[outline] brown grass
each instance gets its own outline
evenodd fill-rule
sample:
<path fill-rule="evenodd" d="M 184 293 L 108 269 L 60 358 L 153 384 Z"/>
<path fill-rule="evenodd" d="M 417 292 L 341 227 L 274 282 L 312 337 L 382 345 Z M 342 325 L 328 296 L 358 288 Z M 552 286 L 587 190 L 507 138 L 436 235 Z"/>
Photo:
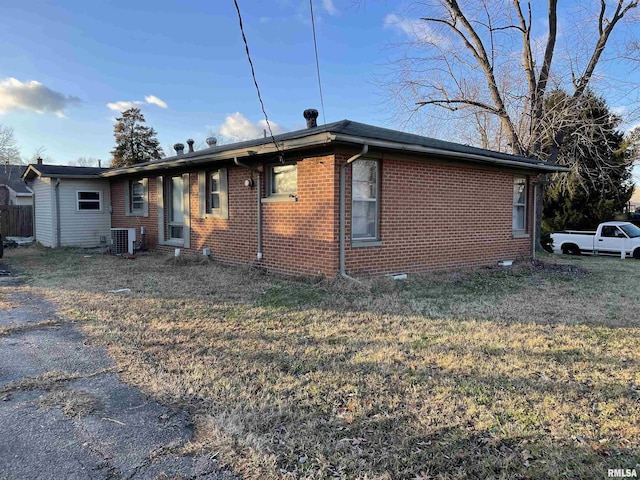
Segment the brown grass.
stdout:
<path fill-rule="evenodd" d="M 75 252 L 16 249 L 8 260 L 22 269 L 32 289 L 57 302 L 68 316 L 81 320 L 91 337 L 109 347 L 126 381 L 142 388 L 162 402 L 190 410 L 197 425 L 193 448 L 208 449 L 247 478 L 437 478 L 530 478 L 535 479 L 606 478 L 608 468 L 633 468 L 640 463 L 640 372 L 637 300 L 640 296 L 639 263 L 631 260 L 545 257 L 546 264 L 424 275 L 403 283 L 378 278 L 357 283 L 335 280 L 288 279 L 238 267 L 227 267 L 198 259 L 174 263 L 154 254 L 133 261 L 103 256 L 86 257 Z M 116 288 L 131 288 L 131 294 L 107 294 Z"/>
<path fill-rule="evenodd" d="M 38 399 L 37 404 L 42 408 L 60 408 L 63 414 L 68 417 L 83 417 L 88 415 L 94 411 L 99 405 L 98 399 L 92 393 L 82 390 L 54 390 L 46 393 Z"/>

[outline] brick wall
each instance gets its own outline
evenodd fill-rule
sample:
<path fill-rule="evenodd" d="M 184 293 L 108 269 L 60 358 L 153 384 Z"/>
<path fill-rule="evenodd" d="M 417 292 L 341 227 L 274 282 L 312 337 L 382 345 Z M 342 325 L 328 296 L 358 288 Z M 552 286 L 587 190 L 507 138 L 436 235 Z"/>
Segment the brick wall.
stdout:
<path fill-rule="evenodd" d="M 387 155 L 381 158 L 380 173 L 380 218 L 379 231 L 383 246 L 351 247 L 350 240 L 346 242 L 346 270 L 353 274 L 365 274 L 416 273 L 430 270 L 492 265 L 501 260 L 513 260 L 529 256 L 531 238 L 512 239 L 512 207 L 514 174 L 496 170 L 430 163 L 418 163 Z M 347 199 L 351 198 L 351 168 L 347 167 Z M 346 211 L 347 232 L 350 232 L 351 203 L 347 200 Z M 338 158 L 339 163 L 347 159 L 347 155 Z M 528 218 L 528 229 L 532 221 Z"/>
<path fill-rule="evenodd" d="M 138 216 L 125 216 L 125 193 L 128 186 L 129 179 L 116 179 L 111 181 L 111 204 L 112 208 L 111 221 L 112 228 L 136 228 L 136 237 L 139 242 L 140 238 L 140 227 L 144 225 L 145 229 L 144 243 L 148 248 L 156 248 L 158 240 L 157 203 L 157 197 L 156 178 L 153 177 L 148 179 L 148 217 Z"/>
<path fill-rule="evenodd" d="M 257 261 L 257 174 L 240 167 L 228 166 L 228 194 L 229 218 L 199 218 L 198 172 L 190 173 L 191 248 L 183 249 L 184 253 L 200 254 L 205 246 L 211 249 L 213 259 L 234 264 L 249 264 L 265 267 L 278 272 L 305 275 L 336 275 L 338 261 L 337 228 L 337 188 L 333 156 L 322 156 L 310 158 L 299 158 L 297 202 L 263 203 L 262 225 L 263 255 L 262 261 Z M 149 217 L 133 217 L 125 216 L 124 194 L 128 181 L 115 179 L 112 183 L 112 227 L 136 227 L 138 235 L 141 224 L 147 228 L 146 244 L 172 253 L 175 247 L 158 245 L 156 176 L 148 179 L 149 191 Z M 243 184 L 248 177 L 254 179 L 254 186 L 250 188 Z"/>
<path fill-rule="evenodd" d="M 491 265 L 500 260 L 529 257 L 531 238 L 512 239 L 512 203 L 514 174 L 490 169 L 412 162 L 401 156 L 381 155 L 380 216 L 380 235 L 383 246 L 351 248 L 350 238 L 351 188 L 351 167 L 346 168 L 346 268 L 349 273 L 369 275 L 393 273 L 415 273 L 429 270 Z M 245 179 L 257 180 L 256 174 L 240 167 L 228 166 L 229 219 L 199 218 L 198 172 L 190 173 L 191 248 L 184 253 L 201 254 L 202 248 L 210 247 L 214 259 L 228 263 L 259 265 L 282 273 L 336 276 L 339 266 L 339 165 L 357 151 L 298 159 L 298 189 L 296 202 L 263 203 L 263 260 L 257 262 L 257 188 L 244 186 Z M 156 176 L 149 179 L 149 217 L 125 217 L 124 194 L 128 181 L 115 179 L 112 183 L 112 227 L 120 227 L 146 227 L 146 244 L 172 253 L 174 247 L 157 245 L 158 237 Z M 527 225 L 530 232 L 531 191 L 529 187 L 528 219 Z M 377 158 L 374 153 L 366 158 Z"/>

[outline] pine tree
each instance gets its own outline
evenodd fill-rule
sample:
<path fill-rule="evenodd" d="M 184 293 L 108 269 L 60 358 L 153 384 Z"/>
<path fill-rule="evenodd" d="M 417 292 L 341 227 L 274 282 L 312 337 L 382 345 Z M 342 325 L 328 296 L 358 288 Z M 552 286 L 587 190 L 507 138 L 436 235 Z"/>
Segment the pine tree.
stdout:
<path fill-rule="evenodd" d="M 543 199 L 543 230 L 547 232 L 565 229 L 595 229 L 599 223 L 614 219 L 615 214 L 623 211 L 633 192 L 633 184 L 631 179 L 632 157 L 629 142 L 618 128 L 621 122 L 620 118 L 612 113 L 604 100 L 588 91 L 578 108 L 573 107 L 568 94 L 563 91 L 555 91 L 545 100 L 545 122 L 555 125 L 549 129 L 566 128 L 567 134 L 559 151 L 558 163 L 571 168 L 571 173 L 553 175 L 551 184 L 547 186 Z M 552 140 L 548 138 L 546 148 L 551 148 Z M 561 123 L 571 124 L 569 128 Z"/>
<path fill-rule="evenodd" d="M 122 112 L 122 116 L 117 118 L 114 128 L 114 134 L 116 141 L 116 147 L 110 152 L 113 156 L 111 164 L 111 168 L 116 168 L 126 166 L 157 160 L 163 158 L 164 153 L 156 137 L 157 133 L 154 129 L 143 125 L 146 121 L 139 108 L 132 108 Z"/>

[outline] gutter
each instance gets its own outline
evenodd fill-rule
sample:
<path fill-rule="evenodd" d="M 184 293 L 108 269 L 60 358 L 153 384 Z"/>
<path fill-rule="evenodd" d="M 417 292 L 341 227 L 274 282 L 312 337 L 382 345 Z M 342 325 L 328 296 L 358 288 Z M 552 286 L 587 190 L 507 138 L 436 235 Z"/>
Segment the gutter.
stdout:
<path fill-rule="evenodd" d="M 225 151 L 213 152 L 198 152 L 194 154 L 181 156 L 172 160 L 150 163 L 145 165 L 124 167 L 116 170 L 107 170 L 96 175 L 101 178 L 114 177 L 182 167 L 186 165 L 193 166 L 218 161 L 231 160 L 252 155 L 279 153 L 283 151 L 324 146 L 333 142 L 340 142 L 359 145 L 365 145 L 403 152 L 427 154 L 464 161 L 473 161 L 477 164 L 494 165 L 544 172 L 570 172 L 568 168 L 557 165 L 549 165 L 544 162 L 533 163 L 525 161 L 503 159 L 475 153 L 466 153 L 437 148 L 355 136 L 339 133 L 321 132 L 310 136 L 278 142 L 278 148 L 272 143 L 257 145 L 250 145 Z"/>
<path fill-rule="evenodd" d="M 477 154 L 452 151 L 418 145 L 403 144 L 382 140 L 378 140 L 362 137 L 357 137 L 341 134 L 335 134 L 335 140 L 369 146 L 409 152 L 422 153 L 454 158 L 464 160 L 477 160 L 485 164 L 492 164 L 516 168 L 555 172 L 569 172 L 570 168 L 559 166 L 553 166 L 549 165 L 544 162 L 533 163 L 529 163 L 521 161 L 501 159 Z"/>
<path fill-rule="evenodd" d="M 346 195 L 345 177 L 346 167 L 367 153 L 369 148 L 368 144 L 364 144 L 361 152 L 351 157 L 344 163 L 340 167 L 340 185 L 339 198 L 340 202 L 339 207 L 339 275 L 350 280 L 357 280 L 346 274 L 345 247 L 345 219 L 346 215 L 345 211 Z"/>
<path fill-rule="evenodd" d="M 236 156 L 233 159 L 234 164 L 251 171 L 257 173 L 257 252 L 256 257 L 258 261 L 262 261 L 263 256 L 262 247 L 262 184 L 262 172 L 259 170 L 250 166 L 240 162 Z"/>

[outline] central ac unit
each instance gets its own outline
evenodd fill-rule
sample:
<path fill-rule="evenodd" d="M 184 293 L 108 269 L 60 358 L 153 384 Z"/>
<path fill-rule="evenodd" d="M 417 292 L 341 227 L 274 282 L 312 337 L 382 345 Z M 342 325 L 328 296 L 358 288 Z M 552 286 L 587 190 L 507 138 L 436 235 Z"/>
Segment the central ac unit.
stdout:
<path fill-rule="evenodd" d="M 125 253 L 134 254 L 134 246 L 136 238 L 136 228 L 111 228 L 111 254 L 123 254 Z"/>

